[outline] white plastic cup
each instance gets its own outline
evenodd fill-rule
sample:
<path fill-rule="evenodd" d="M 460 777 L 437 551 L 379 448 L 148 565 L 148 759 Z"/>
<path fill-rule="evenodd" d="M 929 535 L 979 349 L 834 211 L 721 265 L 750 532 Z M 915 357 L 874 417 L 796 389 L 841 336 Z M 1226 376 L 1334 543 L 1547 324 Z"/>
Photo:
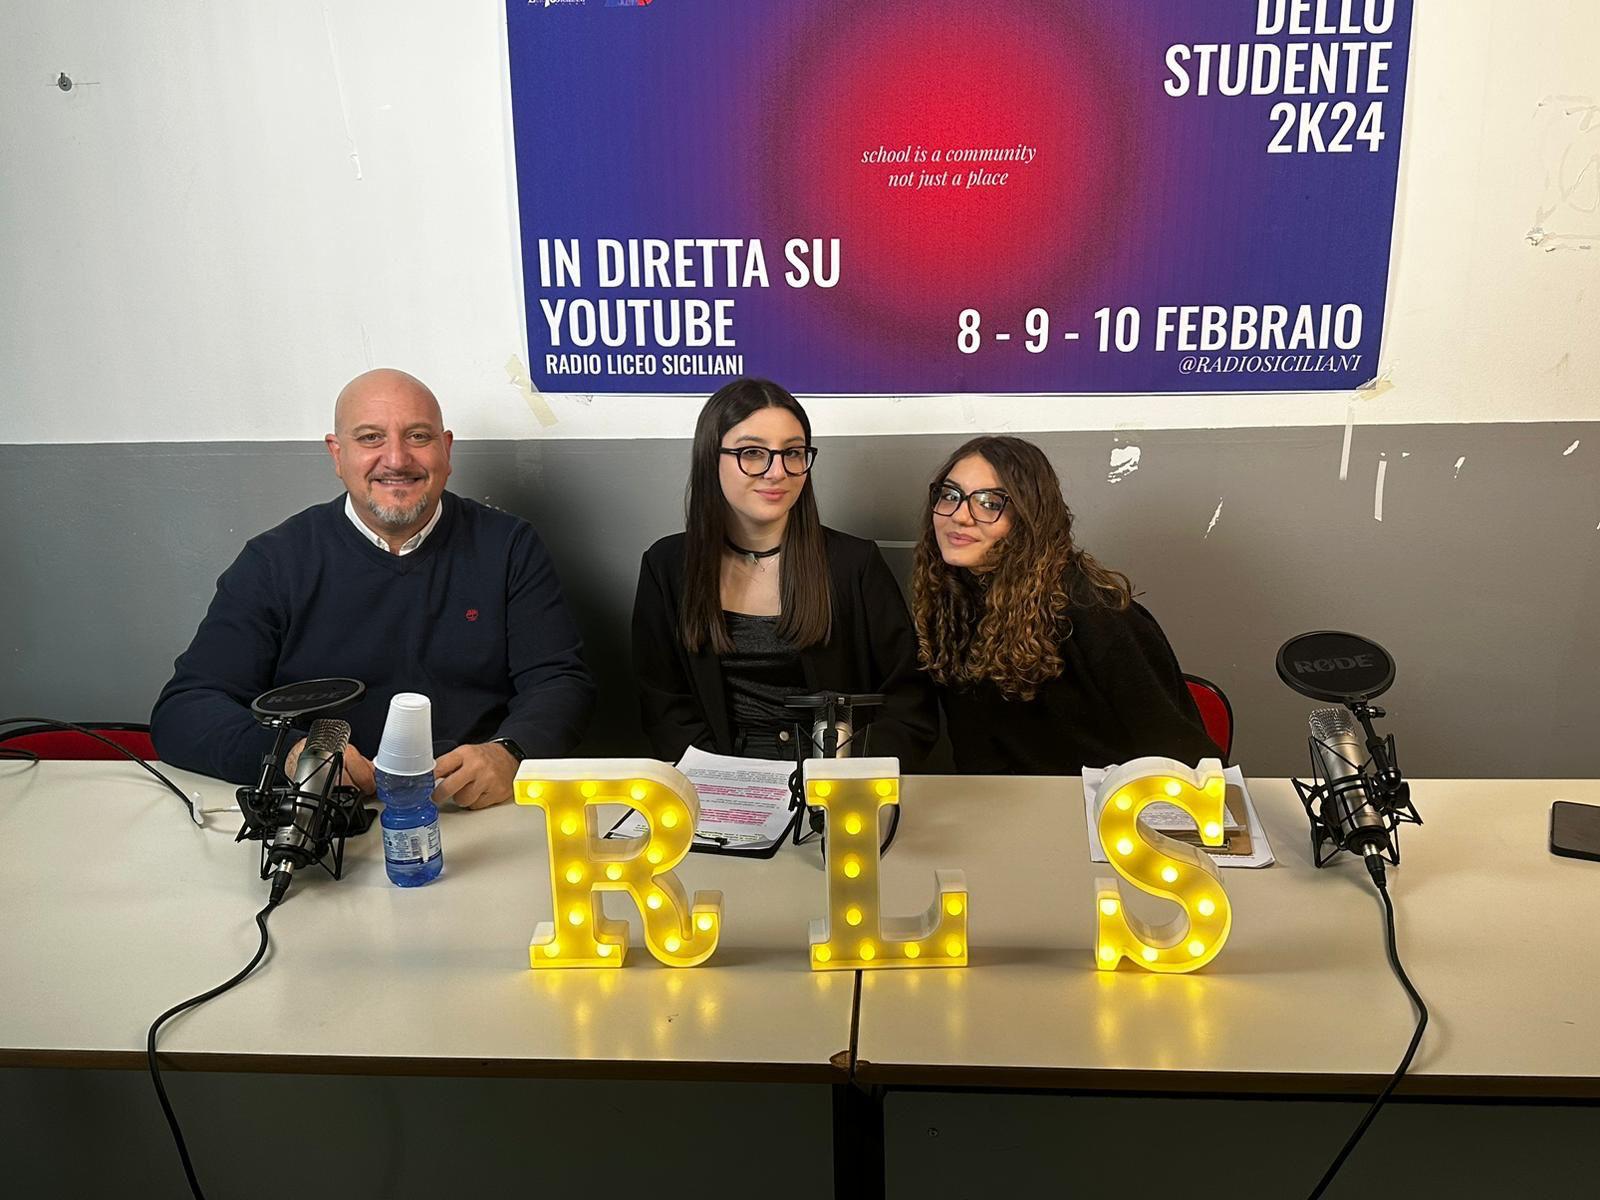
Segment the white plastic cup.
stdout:
<path fill-rule="evenodd" d="M 431 702 L 427 696 L 415 693 L 398 693 L 391 699 L 388 717 L 382 735 L 378 752 L 373 761 L 376 768 L 389 774 L 407 776 L 431 773 L 435 766 L 431 725 Z"/>

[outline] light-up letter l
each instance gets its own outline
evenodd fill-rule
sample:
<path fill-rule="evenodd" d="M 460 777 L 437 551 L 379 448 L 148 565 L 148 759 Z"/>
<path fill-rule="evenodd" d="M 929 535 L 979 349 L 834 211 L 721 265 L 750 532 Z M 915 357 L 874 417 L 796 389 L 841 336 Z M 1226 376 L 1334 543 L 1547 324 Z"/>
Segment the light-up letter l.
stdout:
<path fill-rule="evenodd" d="M 806 803 L 825 810 L 828 916 L 811 922 L 811 965 L 815 970 L 874 968 L 946 967 L 967 965 L 967 891 L 963 871 L 936 870 L 936 894 L 930 908 L 919 917 L 880 918 L 879 865 L 879 810 L 899 803 L 899 763 L 895 758 L 806 759 L 803 769 Z"/>
<path fill-rule="evenodd" d="M 621 967 L 627 951 L 628 923 L 604 917 L 599 894 L 610 891 L 629 893 L 642 915 L 647 948 L 663 964 L 686 967 L 700 964 L 714 952 L 720 936 L 722 896 L 718 891 L 696 891 L 692 907 L 673 869 L 689 852 L 698 814 L 698 798 L 693 786 L 678 770 L 654 760 L 611 759 L 587 760 L 526 760 L 518 771 L 514 787 L 516 803 L 545 809 L 555 921 L 537 923 L 529 949 L 532 968 Z M 644 815 L 649 827 L 648 836 L 609 841 L 599 838 L 597 805 L 624 804 Z"/>
<path fill-rule="evenodd" d="M 1149 804 L 1164 802 L 1178 807 L 1194 819 L 1204 845 L 1219 846 L 1224 842 L 1225 783 L 1219 759 L 1202 759 L 1197 770 L 1163 757 L 1144 757 L 1111 769 L 1104 777 L 1098 795 L 1098 832 L 1109 861 L 1119 875 L 1147 893 L 1176 902 L 1182 910 L 1166 923 L 1150 924 L 1126 912 L 1118 879 L 1097 878 L 1097 966 L 1113 971 L 1124 958 L 1150 971 L 1166 973 L 1190 972 L 1210 962 L 1223 947 L 1231 928 L 1231 908 L 1216 865 L 1204 851 L 1160 834 L 1139 817 Z"/>

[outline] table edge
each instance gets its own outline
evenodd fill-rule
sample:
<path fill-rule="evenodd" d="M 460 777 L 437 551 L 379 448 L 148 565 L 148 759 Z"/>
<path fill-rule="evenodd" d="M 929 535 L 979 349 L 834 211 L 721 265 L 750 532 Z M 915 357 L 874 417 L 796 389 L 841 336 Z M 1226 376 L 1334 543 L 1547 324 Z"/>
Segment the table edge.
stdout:
<path fill-rule="evenodd" d="M 928 1090 L 955 1089 L 1070 1092 L 1158 1096 L 1197 1096 L 1351 1099 L 1371 1099 L 1383 1088 L 1390 1076 L 1337 1073 L 1209 1072 L 1099 1068 L 886 1064 L 857 1059 L 854 1080 L 868 1086 Z M 1562 1100 L 1600 1102 L 1600 1076 L 1475 1076 L 1408 1074 L 1394 1093 L 1397 1098 L 1459 1100 Z"/>
<path fill-rule="evenodd" d="M 426 1077 L 696 1081 L 703 1082 L 845 1084 L 849 1081 L 847 1053 L 834 1054 L 829 1062 L 797 1063 L 543 1059 L 517 1059 L 474 1057 L 257 1054 L 160 1051 L 162 1068 L 212 1073 L 256 1073 Z M 0 1049 L 0 1068 L 46 1068 L 147 1070 L 148 1058 L 142 1050 L 30 1050 Z"/>

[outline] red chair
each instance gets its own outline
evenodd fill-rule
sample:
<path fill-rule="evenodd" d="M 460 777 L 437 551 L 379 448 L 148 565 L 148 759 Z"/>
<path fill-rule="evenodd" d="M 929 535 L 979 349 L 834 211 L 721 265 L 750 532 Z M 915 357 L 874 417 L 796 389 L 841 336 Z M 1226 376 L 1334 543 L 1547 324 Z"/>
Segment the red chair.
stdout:
<path fill-rule="evenodd" d="M 1225 765 L 1230 761 L 1232 747 L 1234 719 L 1231 705 L 1222 689 L 1215 683 L 1202 677 L 1185 673 L 1184 679 L 1201 716 L 1206 733 L 1221 751 L 1221 758 Z"/>
<path fill-rule="evenodd" d="M 0 751 L 21 750 L 42 760 L 120 760 L 125 757 L 103 743 L 76 730 L 35 723 L 0 734 Z M 122 746 L 144 762 L 158 759 L 146 724 L 98 722 L 82 724 L 84 728 Z"/>

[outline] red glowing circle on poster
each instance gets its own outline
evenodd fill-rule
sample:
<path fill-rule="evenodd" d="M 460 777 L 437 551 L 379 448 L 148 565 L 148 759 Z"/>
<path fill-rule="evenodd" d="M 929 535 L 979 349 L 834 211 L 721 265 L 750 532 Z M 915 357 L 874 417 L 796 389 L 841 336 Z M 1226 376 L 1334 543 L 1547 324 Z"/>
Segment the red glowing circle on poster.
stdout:
<path fill-rule="evenodd" d="M 953 300 L 993 313 L 1055 303 L 1101 264 L 1104 250 L 1122 240 L 1109 234 L 1129 185 L 1128 115 L 1108 99 L 1119 92 L 1103 83 L 1104 57 L 1095 38 L 1044 6 L 922 5 L 923 21 L 906 24 L 907 7 L 841 14 L 802 40 L 809 52 L 796 61 L 773 100 L 765 135 L 769 158 L 764 191 L 782 226 L 797 236 L 841 239 L 838 293 L 858 316 L 894 327 L 898 335 L 954 336 Z"/>

